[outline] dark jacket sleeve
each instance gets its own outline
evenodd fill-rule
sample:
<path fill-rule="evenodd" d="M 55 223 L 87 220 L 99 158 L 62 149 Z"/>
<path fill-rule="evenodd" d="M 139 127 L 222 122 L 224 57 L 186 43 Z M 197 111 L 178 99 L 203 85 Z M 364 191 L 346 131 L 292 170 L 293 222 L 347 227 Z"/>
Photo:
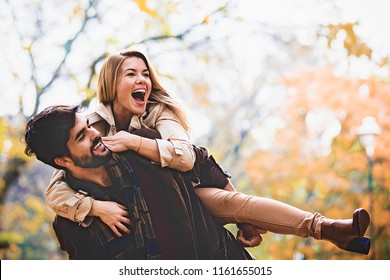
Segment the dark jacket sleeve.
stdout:
<path fill-rule="evenodd" d="M 186 172 L 191 179 L 193 187 L 211 187 L 223 189 L 229 181 L 228 178 L 231 178 L 230 174 L 223 170 L 211 155 L 209 155 L 207 148 L 197 146 L 193 145 L 194 153 L 195 151 L 196 158 L 193 169 L 187 172 Z M 152 139 L 157 139 L 161 138 L 159 133 L 157 130 L 146 128 L 142 128 L 131 132 L 134 134 L 144 137 Z"/>
<path fill-rule="evenodd" d="M 67 253 L 70 260 L 86 260 L 99 259 L 98 255 L 92 247 L 89 241 L 87 229 L 81 226 L 76 223 L 57 215 L 53 222 L 53 228 L 57 237 L 61 249 Z"/>

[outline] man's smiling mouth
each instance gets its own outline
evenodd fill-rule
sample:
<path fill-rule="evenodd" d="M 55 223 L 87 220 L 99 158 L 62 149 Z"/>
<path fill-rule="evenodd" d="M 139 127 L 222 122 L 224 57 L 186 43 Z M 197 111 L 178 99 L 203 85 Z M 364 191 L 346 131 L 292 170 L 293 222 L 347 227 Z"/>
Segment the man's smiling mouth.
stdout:
<path fill-rule="evenodd" d="M 103 142 L 102 144 L 101 139 L 100 137 L 96 139 L 95 139 L 91 150 L 92 152 L 102 147 L 103 146 L 104 148 Z"/>

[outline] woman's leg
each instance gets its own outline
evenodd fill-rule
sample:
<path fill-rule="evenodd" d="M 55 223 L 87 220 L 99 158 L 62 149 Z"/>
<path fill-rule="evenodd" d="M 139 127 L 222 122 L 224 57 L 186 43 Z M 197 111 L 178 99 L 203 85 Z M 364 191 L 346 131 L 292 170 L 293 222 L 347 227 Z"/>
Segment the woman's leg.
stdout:
<path fill-rule="evenodd" d="M 196 193 L 213 216 L 223 223 L 248 223 L 269 231 L 275 233 L 293 235 L 304 237 L 313 237 L 316 239 L 322 239 L 329 240 L 337 246 L 342 249 L 359 253 L 368 254 L 370 247 L 370 238 L 363 237 L 370 222 L 369 214 L 363 209 L 356 209 L 352 219 L 336 220 L 326 218 L 318 213 L 312 213 L 304 211 L 290 205 L 271 199 L 247 195 L 239 192 L 230 192 L 222 189 L 212 188 L 197 188 Z"/>
<path fill-rule="evenodd" d="M 320 222 L 325 218 L 318 213 L 312 213 L 304 211 L 290 205 L 274 200 L 266 198 L 247 195 L 239 192 L 230 192 L 222 189 L 212 188 L 197 188 L 196 191 L 197 194 L 213 216 L 223 223 L 248 223 L 272 232 L 282 234 L 294 235 L 303 237 L 307 237 L 311 236 L 317 239 L 321 239 L 321 231 Z"/>

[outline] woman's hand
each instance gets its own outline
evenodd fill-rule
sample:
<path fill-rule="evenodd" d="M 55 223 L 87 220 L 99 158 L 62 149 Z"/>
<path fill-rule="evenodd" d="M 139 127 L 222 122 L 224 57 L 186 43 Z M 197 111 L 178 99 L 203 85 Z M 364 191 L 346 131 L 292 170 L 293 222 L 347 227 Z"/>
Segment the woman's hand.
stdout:
<path fill-rule="evenodd" d="M 129 214 L 127 211 L 126 207 L 122 205 L 115 202 L 109 201 L 103 201 L 95 200 L 92 207 L 90 215 L 99 217 L 106 225 L 110 227 L 113 232 L 119 237 L 123 235 L 118 231 L 120 230 L 128 234 L 131 232 L 125 225 L 131 225 L 130 219 L 128 218 Z"/>
<path fill-rule="evenodd" d="M 133 135 L 128 132 L 124 131 L 119 131 L 119 132 L 112 136 L 102 137 L 102 140 L 105 146 L 114 152 L 121 152 L 132 149 L 131 148 L 131 141 L 135 141 L 134 139 L 135 137 L 139 138 L 139 136 L 137 136 Z"/>

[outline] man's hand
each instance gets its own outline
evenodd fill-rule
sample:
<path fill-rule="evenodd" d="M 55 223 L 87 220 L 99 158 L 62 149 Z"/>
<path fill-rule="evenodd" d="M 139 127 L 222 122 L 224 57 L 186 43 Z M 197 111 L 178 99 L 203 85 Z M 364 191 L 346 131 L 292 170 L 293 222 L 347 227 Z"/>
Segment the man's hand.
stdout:
<path fill-rule="evenodd" d="M 239 230 L 237 234 L 237 240 L 245 247 L 254 247 L 260 245 L 263 239 L 262 240 L 261 234 L 263 234 L 267 233 L 267 231 L 250 224 L 242 223 L 244 224 L 239 224 Z"/>
<path fill-rule="evenodd" d="M 92 207 L 91 211 L 89 215 L 99 217 L 106 225 L 110 227 L 113 232 L 119 237 L 123 235 L 118 231 L 121 230 L 129 235 L 130 231 L 125 225 L 131 225 L 130 219 L 128 218 L 129 214 L 127 211 L 126 207 L 115 202 L 109 201 L 101 201 L 95 200 Z"/>

